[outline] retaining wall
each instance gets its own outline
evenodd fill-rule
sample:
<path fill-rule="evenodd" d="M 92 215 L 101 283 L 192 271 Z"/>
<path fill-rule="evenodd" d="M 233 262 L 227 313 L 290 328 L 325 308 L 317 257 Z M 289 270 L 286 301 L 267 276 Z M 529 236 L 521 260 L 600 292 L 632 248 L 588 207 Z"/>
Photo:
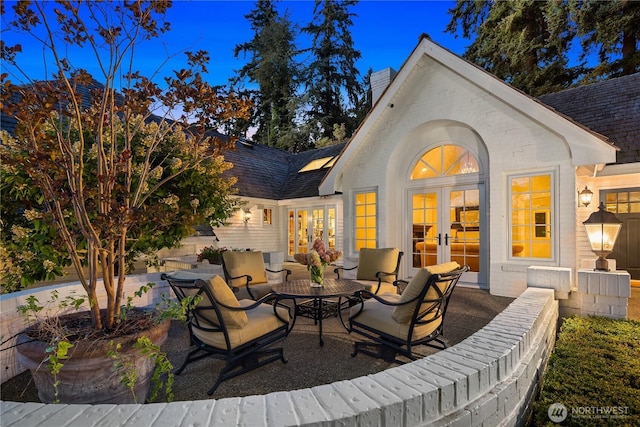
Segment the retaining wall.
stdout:
<path fill-rule="evenodd" d="M 237 398 L 137 405 L 76 405 L 0 402 L 0 420 L 3 427 L 16 426 L 151 426 L 155 427 L 208 425 L 225 426 L 281 426 L 292 425 L 343 426 L 485 426 L 524 425 L 554 343 L 558 316 L 558 305 L 551 289 L 528 288 L 511 304 L 483 328 L 457 345 L 419 360 L 372 375 L 306 389 Z M 7 365 L 3 359 L 3 371 Z"/>

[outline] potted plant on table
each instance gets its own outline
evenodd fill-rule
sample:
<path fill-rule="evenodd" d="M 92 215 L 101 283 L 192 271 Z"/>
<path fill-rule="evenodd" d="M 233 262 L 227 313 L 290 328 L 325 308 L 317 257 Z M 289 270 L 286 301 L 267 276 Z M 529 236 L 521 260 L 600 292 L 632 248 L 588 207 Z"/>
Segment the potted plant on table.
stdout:
<path fill-rule="evenodd" d="M 319 238 L 315 240 L 311 250 L 307 253 L 300 253 L 294 254 L 294 259 L 299 263 L 306 266 L 310 274 L 310 282 L 312 287 L 318 287 L 323 286 L 324 278 L 324 271 L 327 265 L 338 260 L 342 255 L 342 251 L 332 250 L 326 250 L 323 240 Z"/>
<path fill-rule="evenodd" d="M 197 256 L 197 261 L 200 262 L 207 261 L 211 264 L 215 264 L 218 265 L 222 264 L 222 253 L 226 251 L 226 247 L 219 248 L 214 246 L 207 246 L 200 251 Z"/>
<path fill-rule="evenodd" d="M 3 245 L 0 254 L 2 292 L 14 291 L 41 280 L 49 280 L 62 274 L 64 267 L 72 265 L 86 295 L 64 302 L 69 305 L 89 307 L 83 316 L 54 316 L 56 328 L 47 328 L 48 322 L 39 322 L 29 329 L 26 341 L 43 341 L 39 348 L 31 351 L 42 365 L 39 370 L 49 369 L 56 400 L 65 403 L 84 402 L 88 393 L 81 388 L 80 396 L 64 396 L 61 371 L 73 369 L 72 380 L 95 387 L 98 371 L 129 367 L 153 346 L 159 346 L 166 334 L 142 349 L 133 347 L 153 335 L 147 329 L 155 324 L 146 311 L 125 310 L 130 301 L 124 294 L 127 267 L 136 256 L 175 246 L 199 224 L 221 225 L 237 208 L 239 201 L 233 195 L 234 180 L 221 177 L 230 166 L 221 156 L 233 141 L 211 131 L 235 120 L 246 118 L 250 103 L 223 89 L 210 86 L 203 78 L 209 57 L 206 52 L 186 52 L 187 66 L 163 78 L 163 86 L 137 72 L 133 52 L 142 43 L 151 43 L 170 28 L 163 18 L 170 2 L 40 2 L 16 2 L 3 33 L 2 66 L 2 115 L 16 120 L 12 135 L 2 132 L 0 190 L 3 194 L 1 230 Z M 46 54 L 44 70 L 53 71 L 54 80 L 40 81 L 25 73 L 20 61 L 21 43 L 10 43 L 31 36 Z M 107 349 L 106 359 L 91 366 L 89 377 L 79 378 L 79 368 L 68 368 L 69 360 L 94 355 L 99 348 Z M 137 378 L 129 369 L 120 369 L 119 382 Z M 35 312 L 42 306 L 38 301 L 30 300 L 27 311 Z M 87 351 L 81 350 L 83 337 L 90 341 Z M 69 323 L 85 325 L 71 333 Z M 124 355 L 124 348 L 134 348 L 133 356 Z M 16 31 L 21 38 L 12 39 L 8 31 Z M 99 71 L 95 80 L 90 69 Z M 19 352 L 30 345 L 18 345 Z M 10 14 L 4 4 L 3 15 Z"/>

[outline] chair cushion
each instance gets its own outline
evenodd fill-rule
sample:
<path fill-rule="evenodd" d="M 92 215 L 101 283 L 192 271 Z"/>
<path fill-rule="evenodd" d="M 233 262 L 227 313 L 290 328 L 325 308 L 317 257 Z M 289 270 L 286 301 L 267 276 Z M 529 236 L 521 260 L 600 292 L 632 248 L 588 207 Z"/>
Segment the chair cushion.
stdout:
<path fill-rule="evenodd" d="M 248 323 L 243 328 L 227 329 L 231 348 L 235 348 L 262 336 L 267 333 L 273 331 L 284 324 L 274 315 L 274 306 L 265 303 L 245 312 L 248 318 Z M 197 328 L 193 328 L 193 334 L 203 342 L 216 348 L 227 349 L 224 334 L 220 332 L 213 333 L 204 331 Z M 284 319 L 289 321 L 289 311 L 282 307 L 276 306 L 279 315 Z M 242 299 L 238 303 L 244 307 L 255 303 L 255 301 Z"/>
<path fill-rule="evenodd" d="M 241 252 L 239 251 L 224 251 L 223 256 L 226 269 L 231 277 L 236 277 L 246 275 L 250 275 L 252 278 L 250 285 L 264 283 L 268 282 L 262 251 Z M 243 278 L 232 280 L 230 285 L 236 287 L 244 286 L 247 279 Z"/>
<path fill-rule="evenodd" d="M 272 285 L 269 283 L 265 283 L 261 284 L 251 284 L 251 290 L 252 294 L 255 298 L 257 300 L 261 298 L 272 291 Z M 239 300 L 246 299 L 252 299 L 252 298 L 248 291 L 246 286 L 240 286 L 235 294 Z"/>
<path fill-rule="evenodd" d="M 411 280 L 401 295 L 400 302 L 406 302 L 416 297 L 420 294 L 432 275 L 447 273 L 460 267 L 457 262 L 449 262 L 423 268 L 418 271 Z M 396 322 L 403 323 L 410 322 L 416 307 L 414 303 L 401 306 L 395 307 L 393 311 L 393 318 Z M 435 290 L 429 289 L 425 297 L 427 299 L 436 299 L 439 295 Z M 446 284 L 438 284 L 442 287 L 446 286 Z"/>
<path fill-rule="evenodd" d="M 216 300 L 230 307 L 240 307 L 240 303 L 229 286 L 227 284 L 220 276 L 216 275 L 209 280 L 205 282 Z M 236 329 L 245 327 L 249 320 L 245 311 L 233 311 L 220 306 L 221 314 L 227 328 L 232 329 Z"/>
<path fill-rule="evenodd" d="M 427 337 L 439 326 L 439 322 L 435 321 L 430 323 L 418 325 L 414 328 L 412 336 L 408 338 L 410 322 L 400 323 L 396 321 L 392 318 L 392 313 L 397 307 L 390 306 L 382 304 L 372 298 L 364 302 L 364 308 L 353 320 L 359 323 L 403 340 L 409 339 L 413 341 Z M 394 302 L 399 302 L 401 295 L 386 294 L 383 299 Z M 351 308 L 351 315 L 354 316 L 358 311 L 360 307 L 357 305 Z"/>
<path fill-rule="evenodd" d="M 398 263 L 399 249 L 395 248 L 382 248 L 378 249 L 364 248 L 359 251 L 359 257 L 356 280 L 373 280 L 377 281 L 376 273 L 381 271 L 386 272 L 394 272 Z M 395 276 L 391 276 L 383 275 L 381 280 L 386 282 L 391 283 L 396 279 Z"/>

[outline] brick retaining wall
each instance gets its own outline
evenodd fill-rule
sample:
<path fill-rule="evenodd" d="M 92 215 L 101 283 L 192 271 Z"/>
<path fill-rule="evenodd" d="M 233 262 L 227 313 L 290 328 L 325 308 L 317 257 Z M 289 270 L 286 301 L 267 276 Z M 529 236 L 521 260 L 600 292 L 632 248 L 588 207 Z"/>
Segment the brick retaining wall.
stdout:
<path fill-rule="evenodd" d="M 420 426 L 445 425 L 470 426 L 523 425 L 555 341 L 559 307 L 551 289 L 528 288 L 511 304 L 482 329 L 458 344 L 417 361 L 367 376 L 306 389 L 255 396 L 182 402 L 130 405 L 72 405 L 10 402 L 0 402 L 0 422 L 3 427 L 54 426 L 150 426 L 154 427 L 206 425 L 227 426 L 347 425 L 358 426 Z"/>

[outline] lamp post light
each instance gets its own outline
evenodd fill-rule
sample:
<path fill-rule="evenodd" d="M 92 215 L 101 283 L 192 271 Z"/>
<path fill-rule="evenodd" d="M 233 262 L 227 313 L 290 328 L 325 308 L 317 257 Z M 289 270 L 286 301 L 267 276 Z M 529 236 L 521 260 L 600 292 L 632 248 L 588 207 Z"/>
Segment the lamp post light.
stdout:
<path fill-rule="evenodd" d="M 252 217 L 252 213 L 250 209 L 246 208 L 245 207 L 243 214 L 243 220 L 245 223 L 245 224 L 249 222 Z"/>
<path fill-rule="evenodd" d="M 607 211 L 603 203 L 601 201 L 597 212 L 592 213 L 587 220 L 583 222 L 585 226 L 591 247 L 591 250 L 599 257 L 596 261 L 595 270 L 602 271 L 609 271 L 606 256 L 612 252 L 615 243 L 622 225 L 622 222 L 612 213 Z"/>

